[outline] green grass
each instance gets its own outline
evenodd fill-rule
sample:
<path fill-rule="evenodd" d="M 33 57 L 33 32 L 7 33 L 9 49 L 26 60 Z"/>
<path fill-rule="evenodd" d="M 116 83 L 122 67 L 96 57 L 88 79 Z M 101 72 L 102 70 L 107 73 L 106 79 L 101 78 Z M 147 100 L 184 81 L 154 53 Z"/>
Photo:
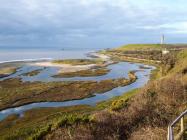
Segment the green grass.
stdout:
<path fill-rule="evenodd" d="M 161 49 L 161 45 L 159 44 L 128 44 L 130 45 L 125 45 L 118 48 L 116 49 L 118 50 L 122 50 L 124 51 L 129 50 L 127 51 L 132 50 L 130 51 L 137 50 L 144 50 L 157 49 Z"/>
<path fill-rule="evenodd" d="M 93 110 L 91 106 L 85 106 L 81 105 L 83 106 L 77 106 L 58 108 L 42 108 L 34 109 L 30 110 L 25 113 L 23 118 L 18 118 L 17 116 L 13 115 L 9 117 L 1 122 L 0 123 L 0 139 L 8 139 L 12 140 L 17 139 L 41 139 L 41 137 L 50 131 L 55 129 L 63 125 L 68 125 L 73 124 L 77 122 L 87 122 L 89 121 L 89 117 L 88 113 Z"/>
<path fill-rule="evenodd" d="M 66 59 L 64 60 L 55 60 L 51 62 L 54 63 L 59 64 L 63 64 L 78 65 L 82 65 L 97 64 L 104 64 L 104 61 L 103 61 L 99 59 Z"/>
<path fill-rule="evenodd" d="M 78 77 L 88 77 L 101 76 L 107 74 L 109 71 L 110 73 L 110 70 L 106 68 L 100 68 L 98 69 L 91 69 L 78 71 L 74 72 L 58 73 L 59 74 L 52 76 L 55 78 L 63 78 Z"/>
<path fill-rule="evenodd" d="M 170 72 L 169 74 L 173 74 L 182 72 L 183 74 L 183 71 L 187 70 L 187 49 L 185 50 L 180 51 L 177 55 L 177 58 L 175 66 Z"/>
<path fill-rule="evenodd" d="M 125 104 L 129 99 L 130 98 L 137 94 L 139 90 L 140 89 L 135 89 L 128 92 L 125 92 L 123 95 L 114 97 L 106 101 L 100 102 L 101 103 L 97 103 L 96 108 L 99 109 L 104 109 L 109 107 L 109 109 L 113 110 L 117 110 L 123 107 Z"/>
<path fill-rule="evenodd" d="M 17 67 L 15 67 L 11 66 L 13 67 L 8 67 L 0 68 L 0 75 L 9 75 L 15 73 L 17 69 Z"/>
<path fill-rule="evenodd" d="M 35 76 L 39 74 L 43 69 L 37 69 L 39 70 L 35 70 L 27 73 L 21 74 L 24 76 Z"/>

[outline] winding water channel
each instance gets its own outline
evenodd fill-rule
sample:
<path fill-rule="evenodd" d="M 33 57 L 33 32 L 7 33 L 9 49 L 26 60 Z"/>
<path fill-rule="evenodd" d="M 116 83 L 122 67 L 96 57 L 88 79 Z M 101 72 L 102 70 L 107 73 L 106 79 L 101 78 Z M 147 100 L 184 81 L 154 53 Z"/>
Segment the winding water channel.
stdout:
<path fill-rule="evenodd" d="M 55 78 L 51 77 L 59 71 L 59 69 L 54 67 L 49 67 L 45 68 L 43 67 L 33 66 L 29 64 L 22 67 L 14 74 L 10 76 L 0 80 L 3 80 L 9 78 L 22 77 L 20 78 L 24 81 L 31 81 L 29 82 L 38 81 L 48 82 L 51 81 L 85 81 L 90 80 L 99 81 L 101 80 L 122 78 L 123 77 L 128 78 L 128 72 L 134 70 L 136 71 L 136 76 L 138 77 L 137 81 L 129 85 L 123 87 L 119 87 L 115 88 L 110 91 L 100 94 L 95 93 L 95 96 L 83 99 L 59 102 L 45 102 L 33 103 L 25 105 L 19 107 L 11 108 L 0 111 L 0 120 L 4 119 L 8 116 L 13 114 L 17 114 L 21 115 L 26 111 L 36 108 L 53 107 L 60 107 L 78 105 L 89 105 L 93 106 L 97 103 L 101 101 L 107 100 L 113 97 L 122 95 L 125 92 L 144 86 L 148 81 L 150 77 L 151 70 L 155 69 L 154 68 L 153 66 L 149 66 L 137 63 L 121 62 L 120 63 L 109 65 L 108 68 L 111 71 L 107 74 L 102 76 L 90 77 L 83 77 L 63 78 Z M 37 69 L 42 69 L 38 75 L 34 76 L 24 76 L 22 75 L 23 73 L 32 71 Z M 145 68 L 145 69 L 140 68 L 140 66 L 150 67 L 149 68 L 149 69 Z"/>

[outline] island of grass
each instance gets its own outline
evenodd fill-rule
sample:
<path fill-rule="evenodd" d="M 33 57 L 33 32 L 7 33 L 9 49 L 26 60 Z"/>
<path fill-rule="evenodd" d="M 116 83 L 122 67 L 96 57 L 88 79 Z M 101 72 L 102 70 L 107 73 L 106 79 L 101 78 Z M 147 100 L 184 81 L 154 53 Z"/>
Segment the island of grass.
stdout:
<path fill-rule="evenodd" d="M 99 76 L 106 75 L 109 71 L 110 73 L 110 70 L 106 68 L 97 68 L 99 69 L 94 69 L 82 70 L 74 72 L 61 72 L 56 75 L 52 76 L 55 78 L 64 78 L 79 77 L 90 77 Z"/>
<path fill-rule="evenodd" d="M 0 110 L 7 108 L 19 106 L 35 102 L 62 101 L 80 99 L 92 96 L 96 93 L 103 93 L 111 90 L 114 88 L 121 86 L 125 86 L 130 84 L 136 81 L 137 78 L 134 72 L 129 72 L 129 79 L 122 78 L 116 79 L 112 79 L 97 81 L 78 81 L 54 82 L 50 82 L 46 83 L 42 82 L 23 82 L 19 79 L 11 79 L 0 81 L 1 88 L 0 89 Z"/>
<path fill-rule="evenodd" d="M 6 77 L 16 72 L 17 68 L 18 67 L 13 67 L 9 66 L 11 67 L 4 67 L 0 68 L 0 78 Z"/>
<path fill-rule="evenodd" d="M 52 63 L 59 64 L 63 64 L 78 65 L 85 65 L 96 64 L 100 64 L 101 65 L 105 63 L 106 62 L 99 59 L 65 59 L 63 60 L 56 60 L 52 61 Z"/>
<path fill-rule="evenodd" d="M 35 76 L 39 74 L 43 69 L 36 69 L 38 70 L 33 70 L 33 71 L 22 74 L 22 76 L 31 76 L 29 77 L 34 76 Z"/>

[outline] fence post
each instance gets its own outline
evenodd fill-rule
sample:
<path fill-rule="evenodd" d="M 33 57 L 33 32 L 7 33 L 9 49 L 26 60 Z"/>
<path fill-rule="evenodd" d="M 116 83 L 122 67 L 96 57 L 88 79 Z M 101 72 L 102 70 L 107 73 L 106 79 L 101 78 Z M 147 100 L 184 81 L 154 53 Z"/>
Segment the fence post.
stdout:
<path fill-rule="evenodd" d="M 168 126 L 168 131 L 167 140 L 170 140 L 170 126 Z"/>
<path fill-rule="evenodd" d="M 173 137 L 173 133 L 172 126 L 169 125 L 168 128 L 168 133 L 167 140 L 174 140 Z"/>
<path fill-rule="evenodd" d="M 184 127 L 184 116 L 183 116 L 180 121 L 181 122 L 180 126 L 181 124 L 181 131 L 182 135 L 181 140 L 183 140 Z"/>

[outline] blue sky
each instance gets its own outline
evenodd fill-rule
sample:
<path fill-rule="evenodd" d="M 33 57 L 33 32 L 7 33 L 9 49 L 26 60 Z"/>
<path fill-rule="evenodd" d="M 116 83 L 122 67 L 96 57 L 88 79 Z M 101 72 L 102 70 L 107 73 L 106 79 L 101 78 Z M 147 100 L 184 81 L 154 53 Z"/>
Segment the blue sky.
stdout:
<path fill-rule="evenodd" d="M 0 46 L 23 46 L 27 47 L 32 46 L 41 46 L 45 47 L 50 46 L 56 46 L 64 48 L 73 47 L 103 47 L 105 48 L 118 46 L 123 44 L 134 43 L 158 43 L 160 38 L 161 34 L 165 34 L 167 43 L 183 43 L 187 42 L 187 0 L 110 0 L 0 0 Z"/>

